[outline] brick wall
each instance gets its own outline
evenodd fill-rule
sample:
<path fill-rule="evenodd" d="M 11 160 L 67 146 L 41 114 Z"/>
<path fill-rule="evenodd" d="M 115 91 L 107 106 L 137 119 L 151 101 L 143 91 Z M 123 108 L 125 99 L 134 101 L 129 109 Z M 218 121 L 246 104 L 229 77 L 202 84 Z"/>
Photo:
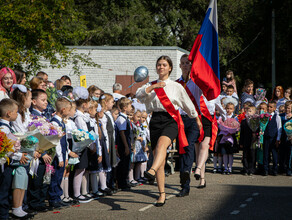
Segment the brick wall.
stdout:
<path fill-rule="evenodd" d="M 157 58 L 163 55 L 167 55 L 172 59 L 174 67 L 170 78 L 174 80 L 180 77 L 181 73 L 179 66 L 180 56 L 189 52 L 177 47 L 134 47 L 112 46 L 106 46 L 102 47 L 98 46 L 89 47 L 75 47 L 77 53 L 84 53 L 86 54 L 90 53 L 90 57 L 98 64 L 101 65 L 101 68 L 84 67 L 81 75 L 86 75 L 87 83 L 87 87 L 94 84 L 102 89 L 106 92 L 112 93 L 112 86 L 115 82 L 115 75 L 132 75 L 137 67 L 142 65 L 148 67 L 149 73 L 150 81 L 157 79 L 157 76 L 155 66 Z M 53 69 L 51 68 L 41 69 L 49 75 L 49 80 L 54 81 L 64 75 L 69 75 L 72 80 L 73 87 L 79 85 L 79 77 L 73 74 L 72 65 L 68 65 L 67 67 L 60 69 Z"/>

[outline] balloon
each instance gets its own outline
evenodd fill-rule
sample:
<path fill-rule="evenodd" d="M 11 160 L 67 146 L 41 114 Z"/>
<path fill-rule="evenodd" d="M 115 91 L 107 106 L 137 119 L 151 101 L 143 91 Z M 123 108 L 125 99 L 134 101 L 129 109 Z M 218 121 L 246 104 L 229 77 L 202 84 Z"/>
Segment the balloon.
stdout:
<path fill-rule="evenodd" d="M 148 70 L 145 66 L 141 66 L 137 68 L 136 69 L 134 72 L 134 78 L 135 82 L 141 82 L 145 80 L 148 76 L 149 71 Z"/>

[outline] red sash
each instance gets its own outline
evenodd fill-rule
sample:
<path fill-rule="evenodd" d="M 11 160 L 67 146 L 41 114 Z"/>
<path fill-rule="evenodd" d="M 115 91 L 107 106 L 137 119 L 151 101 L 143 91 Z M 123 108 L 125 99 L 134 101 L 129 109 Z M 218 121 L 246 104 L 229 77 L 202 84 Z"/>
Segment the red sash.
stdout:
<path fill-rule="evenodd" d="M 178 131 L 179 147 L 179 154 L 184 154 L 185 152 L 184 147 L 188 146 L 188 142 L 185 133 L 184 128 L 184 124 L 182 120 L 181 116 L 178 110 L 176 110 L 166 94 L 163 88 L 158 88 L 154 89 L 155 92 L 160 101 L 166 110 L 177 123 L 178 127 Z M 157 83 L 157 81 L 153 81 L 152 84 L 152 85 Z"/>
<path fill-rule="evenodd" d="M 209 120 L 212 122 L 212 136 L 209 145 L 210 145 L 210 149 L 213 150 L 214 144 L 216 140 L 218 129 L 217 120 L 215 114 L 213 119 L 204 101 L 203 96 L 201 96 L 200 101 L 200 105 L 201 109 L 199 108 L 195 99 L 193 95 L 187 86 L 185 82 L 181 80 L 177 80 L 177 82 L 181 84 L 185 89 L 190 98 L 195 106 L 196 109 L 198 113 L 199 117 L 202 123 L 202 119 L 201 115 L 203 115 Z M 202 142 L 204 138 L 204 133 L 203 126 L 200 130 L 200 136 L 198 140 L 200 142 Z"/>

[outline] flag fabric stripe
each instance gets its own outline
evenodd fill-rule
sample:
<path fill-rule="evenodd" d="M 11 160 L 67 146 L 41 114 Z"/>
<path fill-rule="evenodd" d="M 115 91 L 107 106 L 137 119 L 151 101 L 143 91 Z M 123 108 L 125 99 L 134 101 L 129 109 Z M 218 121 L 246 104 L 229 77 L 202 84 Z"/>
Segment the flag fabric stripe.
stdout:
<path fill-rule="evenodd" d="M 210 100 L 217 98 L 220 93 L 220 82 L 219 59 L 218 34 L 217 13 L 217 5 L 216 0 L 211 0 L 204 20 L 198 35 L 194 43 L 193 47 L 189 56 L 189 59 L 192 63 L 192 67 L 190 76 L 194 81 L 200 88 L 207 99 Z"/>

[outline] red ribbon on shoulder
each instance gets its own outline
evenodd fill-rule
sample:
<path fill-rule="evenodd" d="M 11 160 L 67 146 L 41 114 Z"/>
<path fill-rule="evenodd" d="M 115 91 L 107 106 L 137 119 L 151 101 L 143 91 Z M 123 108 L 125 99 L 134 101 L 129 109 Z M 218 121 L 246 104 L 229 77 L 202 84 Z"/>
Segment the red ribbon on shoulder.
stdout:
<path fill-rule="evenodd" d="M 177 82 L 181 84 L 185 89 L 190 98 L 194 105 L 197 111 L 201 122 L 202 122 L 202 115 L 208 119 L 212 124 L 212 136 L 209 145 L 209 149 L 212 150 L 213 150 L 215 142 L 217 137 L 218 129 L 217 120 L 215 115 L 215 113 L 213 119 L 204 101 L 203 96 L 201 96 L 200 101 L 200 108 L 199 108 L 197 103 L 189 88 L 187 87 L 185 82 L 181 80 L 177 80 Z M 200 135 L 198 139 L 199 142 L 202 142 L 204 138 L 204 133 L 203 126 L 200 130 Z"/>
<path fill-rule="evenodd" d="M 158 88 L 154 89 L 155 92 L 160 101 L 166 110 L 177 123 L 178 127 L 178 131 L 179 147 L 179 154 L 184 154 L 185 152 L 184 147 L 188 146 L 188 142 L 185 133 L 184 128 L 184 124 L 182 120 L 181 116 L 178 110 L 176 110 L 166 94 L 163 88 Z M 157 81 L 153 81 L 155 82 L 152 82 L 152 85 L 157 83 Z"/>

